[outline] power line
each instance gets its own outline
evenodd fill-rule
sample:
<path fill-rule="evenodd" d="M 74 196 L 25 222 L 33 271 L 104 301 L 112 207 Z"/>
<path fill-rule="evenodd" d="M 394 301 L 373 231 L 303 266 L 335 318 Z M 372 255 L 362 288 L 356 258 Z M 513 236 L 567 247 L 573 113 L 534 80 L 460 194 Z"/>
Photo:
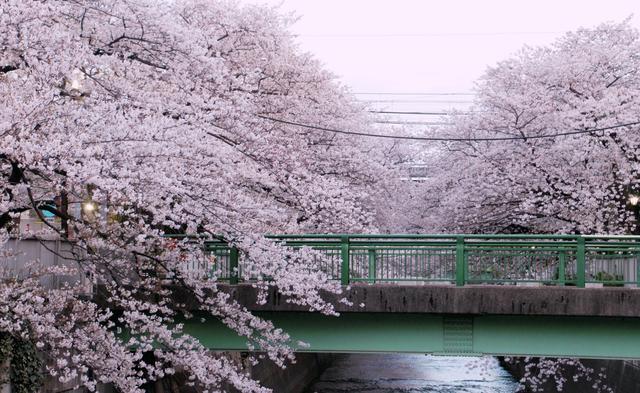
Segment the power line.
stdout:
<path fill-rule="evenodd" d="M 431 100 L 426 100 L 416 99 L 412 100 L 408 99 L 369 99 L 365 100 L 360 100 L 364 102 L 375 103 L 460 103 L 471 104 L 474 102 L 470 100 L 444 100 L 446 99 L 439 100 L 435 99 Z"/>
<path fill-rule="evenodd" d="M 356 92 L 355 95 L 382 95 L 405 96 L 474 96 L 474 93 L 466 93 L 444 92 L 433 92 L 417 93 L 401 92 L 397 93 L 389 92 Z"/>
<path fill-rule="evenodd" d="M 562 136 L 575 135 L 603 131 L 636 125 L 640 124 L 640 121 L 633 122 L 604 127 L 585 130 L 577 130 L 565 132 L 541 135 L 513 137 L 498 137 L 476 138 L 463 138 L 441 137 L 418 137 L 394 135 L 378 134 L 358 132 L 349 131 L 318 126 L 311 125 L 290 121 L 268 117 L 267 116 L 257 115 L 257 117 L 270 121 L 312 129 L 350 135 L 381 138 L 407 140 L 430 141 L 472 142 L 491 141 L 521 140 L 551 138 Z"/>
<path fill-rule="evenodd" d="M 433 112 L 411 111 L 384 111 L 370 110 L 369 113 L 380 114 L 408 115 L 423 115 L 438 116 L 461 115 L 468 115 L 474 112 L 472 112 L 448 113 L 450 112 Z"/>
<path fill-rule="evenodd" d="M 321 33 L 315 34 L 297 34 L 296 37 L 317 38 L 405 38 L 436 37 L 461 37 L 476 36 L 480 37 L 503 36 L 540 35 L 550 35 L 567 34 L 569 30 L 563 31 L 514 31 L 492 32 L 452 32 L 430 33 L 359 33 L 325 34 Z M 623 29 L 580 29 L 589 32 L 604 32 L 623 31 Z"/>
<path fill-rule="evenodd" d="M 454 123 L 446 122 L 432 122 L 410 121 L 384 121 L 380 120 L 382 121 L 375 121 L 372 123 L 379 124 L 387 124 L 408 125 L 429 125 L 433 126 L 442 125 L 451 125 Z"/>
<path fill-rule="evenodd" d="M 478 36 L 497 36 L 520 35 L 545 35 L 562 34 L 566 32 L 555 32 L 550 31 L 546 32 L 488 32 L 484 33 L 480 32 L 458 33 L 377 33 L 355 34 L 298 34 L 297 37 L 316 38 L 400 38 L 423 37 L 455 37 Z"/>

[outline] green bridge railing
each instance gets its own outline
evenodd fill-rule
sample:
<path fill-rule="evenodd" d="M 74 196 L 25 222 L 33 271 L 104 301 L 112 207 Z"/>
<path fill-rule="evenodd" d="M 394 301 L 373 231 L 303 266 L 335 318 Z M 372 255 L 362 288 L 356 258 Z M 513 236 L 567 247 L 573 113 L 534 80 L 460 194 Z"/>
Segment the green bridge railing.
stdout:
<path fill-rule="evenodd" d="M 387 235 L 307 234 L 303 235 L 269 235 L 270 239 L 283 245 L 295 248 L 308 247 L 319 251 L 315 266 L 310 266 L 310 270 L 319 269 L 326 273 L 331 279 L 340 281 L 344 285 L 360 282 L 375 283 L 451 283 L 461 287 L 468 284 L 532 285 L 571 285 L 584 288 L 588 284 L 608 286 L 640 286 L 640 236 L 517 235 Z M 206 251 L 212 256 L 211 273 L 220 280 L 227 280 L 233 284 L 238 283 L 243 275 L 243 259 L 241 253 L 221 241 L 206 242 Z"/>

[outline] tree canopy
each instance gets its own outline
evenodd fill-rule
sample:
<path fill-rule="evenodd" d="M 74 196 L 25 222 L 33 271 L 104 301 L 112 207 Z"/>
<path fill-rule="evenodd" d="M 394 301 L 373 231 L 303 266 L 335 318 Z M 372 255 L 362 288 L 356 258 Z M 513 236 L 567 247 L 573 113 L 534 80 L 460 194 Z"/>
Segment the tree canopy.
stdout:
<path fill-rule="evenodd" d="M 425 221 L 425 227 L 472 232 L 489 232 L 522 231 L 556 233 L 630 233 L 636 230 L 636 217 L 627 199 L 639 191 L 640 95 L 640 43 L 638 32 L 624 22 L 617 24 L 607 23 L 591 29 L 582 29 L 566 34 L 549 47 L 524 48 L 514 56 L 489 68 L 476 87 L 476 101 L 469 115 L 452 117 L 453 127 L 438 129 L 438 133 L 471 140 L 449 143 L 430 156 L 431 180 L 425 184 L 424 202 L 433 212 Z M 473 141 L 479 138 L 505 138 L 509 140 Z M 569 133 L 558 137 L 546 136 Z"/>
<path fill-rule="evenodd" d="M 211 263 L 200 249 L 203 239 L 222 239 L 239 248 L 245 262 L 243 274 L 255 278 L 260 289 L 275 284 L 280 292 L 312 310 L 333 314 L 333 307 L 321 298 L 320 291 L 341 292 L 340 286 L 312 267 L 318 258 L 311 250 L 288 250 L 262 237 L 266 232 L 359 231 L 374 228 L 375 212 L 370 208 L 372 191 L 385 168 L 375 158 L 383 147 L 334 133 L 313 131 L 268 120 L 274 118 L 353 129 L 365 128 L 367 121 L 361 108 L 309 54 L 300 52 L 286 28 L 290 22 L 274 9 L 258 6 L 241 6 L 231 1 L 136 1 L 122 0 L 38 1 L 8 0 L 0 5 L 0 188 L 0 224 L 4 240 L 16 235 L 12 225 L 19 214 L 32 209 L 47 223 L 45 229 L 28 234 L 38 240 L 55 234 L 71 244 L 79 273 L 106 290 L 107 307 L 83 296 L 82 287 L 43 288 L 39 276 L 64 272 L 43 269 L 21 280 L 4 268 L 0 290 L 0 331 L 32 340 L 56 362 L 50 371 L 64 382 L 79 378 L 90 389 L 98 382 L 112 382 L 120 391 L 139 392 L 143 383 L 180 370 L 191 375 L 195 384 L 212 392 L 226 382 L 245 392 L 263 390 L 223 357 L 212 355 L 172 321 L 190 314 L 161 283 L 168 278 L 190 292 L 200 308 L 238 332 L 279 364 L 293 357 L 288 336 L 269 322 L 251 314 L 219 291 L 215 277 L 193 274 L 188 267 Z M 125 343 L 116 331 L 124 328 L 134 337 Z M 198 235 L 177 241 L 165 238 L 167 234 Z M 44 212 L 57 218 L 46 221 Z"/>

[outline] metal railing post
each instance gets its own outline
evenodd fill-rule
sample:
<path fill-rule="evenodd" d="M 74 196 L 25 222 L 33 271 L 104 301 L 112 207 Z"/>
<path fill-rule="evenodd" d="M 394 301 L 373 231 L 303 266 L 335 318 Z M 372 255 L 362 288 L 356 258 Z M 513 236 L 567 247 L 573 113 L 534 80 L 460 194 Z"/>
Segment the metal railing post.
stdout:
<path fill-rule="evenodd" d="M 467 269 L 465 265 L 466 265 L 464 245 L 464 237 L 460 236 L 456 236 L 456 286 L 464 286 L 465 282 L 465 273 Z"/>
<path fill-rule="evenodd" d="M 341 285 L 349 285 L 349 256 L 350 252 L 349 241 L 349 236 L 341 236 Z"/>
<path fill-rule="evenodd" d="M 585 287 L 586 275 L 586 262 L 585 264 L 586 255 L 585 238 L 581 236 L 577 237 L 576 262 L 576 287 L 583 288 Z"/>
<path fill-rule="evenodd" d="M 375 283 L 376 281 L 376 250 L 374 249 L 369 249 L 368 252 L 368 278 L 370 283 Z"/>
<path fill-rule="evenodd" d="M 239 280 L 239 250 L 235 247 L 231 247 L 229 251 L 229 268 L 230 276 L 229 280 L 232 285 L 238 284 Z"/>
<path fill-rule="evenodd" d="M 558 278 L 559 285 L 564 286 L 565 286 L 566 282 L 566 276 L 565 278 L 566 270 L 566 251 L 560 251 L 559 257 Z"/>

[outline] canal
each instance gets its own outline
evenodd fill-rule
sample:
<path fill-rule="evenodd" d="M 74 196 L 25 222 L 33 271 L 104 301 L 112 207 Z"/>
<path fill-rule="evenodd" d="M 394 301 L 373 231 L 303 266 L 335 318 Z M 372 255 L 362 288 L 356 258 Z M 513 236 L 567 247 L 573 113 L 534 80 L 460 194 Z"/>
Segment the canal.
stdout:
<path fill-rule="evenodd" d="M 341 393 L 352 392 L 375 393 L 411 393 L 428 392 L 451 393 L 514 393 L 519 385 L 498 363 L 496 359 L 491 358 L 480 361 L 473 358 L 430 356 L 418 354 L 349 354 L 336 360 L 306 392 L 311 393 Z"/>

